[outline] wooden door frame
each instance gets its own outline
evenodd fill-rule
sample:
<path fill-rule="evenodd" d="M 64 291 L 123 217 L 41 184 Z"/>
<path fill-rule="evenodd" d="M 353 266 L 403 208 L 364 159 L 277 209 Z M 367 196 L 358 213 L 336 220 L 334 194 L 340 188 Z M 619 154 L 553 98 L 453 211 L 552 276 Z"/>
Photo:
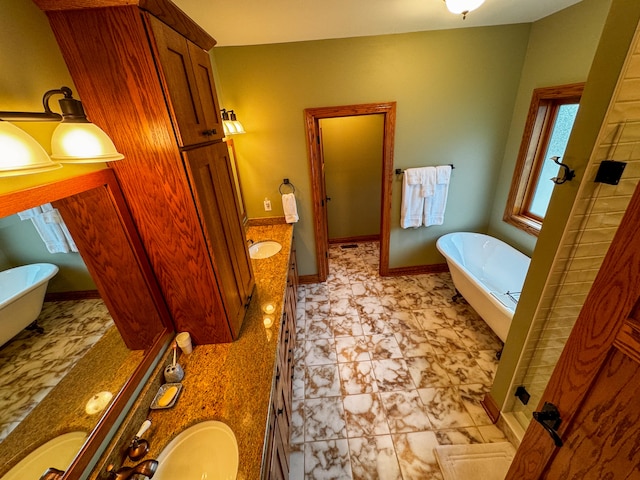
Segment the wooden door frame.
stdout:
<path fill-rule="evenodd" d="M 379 114 L 384 115 L 383 136 L 383 148 L 381 194 L 380 258 L 379 272 L 383 276 L 389 274 L 389 256 L 391 200 L 393 173 L 393 161 L 396 115 L 396 102 L 364 104 L 342 106 L 313 108 L 305 109 L 305 130 L 310 169 L 313 209 L 313 220 L 316 248 L 317 275 L 312 281 L 321 282 L 326 281 L 328 273 L 328 255 L 327 220 L 326 203 L 322 195 L 322 180 L 321 155 L 319 141 L 319 123 L 320 119 Z"/>

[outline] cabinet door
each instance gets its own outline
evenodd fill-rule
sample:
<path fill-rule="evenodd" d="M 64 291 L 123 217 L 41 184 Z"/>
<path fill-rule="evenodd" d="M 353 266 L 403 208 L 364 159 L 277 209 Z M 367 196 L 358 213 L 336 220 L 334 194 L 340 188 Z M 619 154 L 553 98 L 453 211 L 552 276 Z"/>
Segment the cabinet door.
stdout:
<path fill-rule="evenodd" d="M 254 284 L 254 280 L 242 226 L 240 222 L 232 181 L 229 176 L 228 154 L 224 143 L 217 143 L 184 152 L 190 180 L 192 184 L 203 231 L 207 240 L 223 299 L 224 306 L 233 337 L 237 339 Z"/>
<path fill-rule="evenodd" d="M 189 41 L 188 42 L 189 53 L 194 73 L 194 77 L 199 94 L 205 122 L 211 140 L 221 140 L 224 136 L 224 132 L 214 79 L 210 56 L 206 51 Z"/>
<path fill-rule="evenodd" d="M 159 60 L 158 68 L 174 123 L 177 140 L 181 146 L 193 145 L 209 141 L 222 139 L 224 134 L 221 121 L 215 89 L 212 70 L 208 54 L 177 32 L 149 14 L 148 21 L 155 40 L 156 54 Z"/>

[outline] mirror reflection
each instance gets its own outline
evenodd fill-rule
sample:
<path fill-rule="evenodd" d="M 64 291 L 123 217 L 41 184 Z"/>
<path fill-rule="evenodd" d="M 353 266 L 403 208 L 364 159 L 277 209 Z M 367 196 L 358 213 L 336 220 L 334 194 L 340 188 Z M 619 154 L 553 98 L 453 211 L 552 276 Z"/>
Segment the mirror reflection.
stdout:
<path fill-rule="evenodd" d="M 11 301 L 0 300 L 0 380 L 0 476 L 33 450 L 52 439 L 71 432 L 83 432 L 88 436 L 119 392 L 143 360 L 145 352 L 127 348 L 104 302 L 97 293 L 96 286 L 69 234 L 40 238 L 38 224 L 26 214 L 14 214 L 0 219 L 0 295 L 11 297 Z M 84 442 L 76 442 L 67 457 L 56 459 L 67 465 L 48 465 L 65 470 Z M 57 266 L 57 270 L 50 279 L 44 267 L 33 267 L 43 263 Z M 12 268 L 19 265 L 32 265 L 26 269 Z M 37 323 L 31 324 L 30 316 L 37 317 Z M 38 275 L 43 278 L 38 286 Z"/>

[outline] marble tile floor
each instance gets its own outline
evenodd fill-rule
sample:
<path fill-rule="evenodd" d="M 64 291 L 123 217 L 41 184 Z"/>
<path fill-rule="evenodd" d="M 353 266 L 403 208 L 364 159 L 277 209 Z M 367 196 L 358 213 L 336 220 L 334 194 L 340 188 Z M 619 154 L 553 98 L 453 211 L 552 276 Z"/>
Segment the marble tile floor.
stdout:
<path fill-rule="evenodd" d="M 45 330 L 43 334 L 28 330 L 24 330 L 0 348 L 0 442 L 4 439 L 59 382 L 73 366 L 105 333 L 108 329 L 114 326 L 113 321 L 103 301 L 99 299 L 45 302 L 37 323 Z"/>
<path fill-rule="evenodd" d="M 299 286 L 297 318 L 297 339 L 295 352 L 291 440 L 290 480 L 352 479 L 411 480 L 443 479 L 432 449 L 440 445 L 499 442 L 507 441 L 502 433 L 490 420 L 479 402 L 490 387 L 497 367 L 496 352 L 502 348 L 502 342 L 464 300 L 452 304 L 455 291 L 449 273 L 381 278 L 378 274 L 379 243 L 358 243 L 356 248 L 330 247 L 330 274 L 327 283 Z"/>

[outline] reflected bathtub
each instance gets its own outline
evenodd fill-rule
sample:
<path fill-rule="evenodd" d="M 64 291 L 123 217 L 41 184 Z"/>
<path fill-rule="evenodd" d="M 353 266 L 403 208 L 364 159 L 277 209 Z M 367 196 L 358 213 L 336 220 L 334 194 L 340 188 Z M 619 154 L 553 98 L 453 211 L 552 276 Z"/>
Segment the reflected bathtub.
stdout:
<path fill-rule="evenodd" d="M 4 344 L 37 319 L 41 311 L 47 287 L 49 281 L 58 271 L 58 267 L 52 264 L 44 263 L 37 263 L 13 268 L 0 272 L 0 346 Z"/>
<path fill-rule="evenodd" d="M 435 245 L 445 257 L 456 289 L 483 319 L 502 341 L 506 339 L 530 263 L 530 258 L 509 245 L 493 237 L 479 233 L 455 232 L 440 237 Z"/>

